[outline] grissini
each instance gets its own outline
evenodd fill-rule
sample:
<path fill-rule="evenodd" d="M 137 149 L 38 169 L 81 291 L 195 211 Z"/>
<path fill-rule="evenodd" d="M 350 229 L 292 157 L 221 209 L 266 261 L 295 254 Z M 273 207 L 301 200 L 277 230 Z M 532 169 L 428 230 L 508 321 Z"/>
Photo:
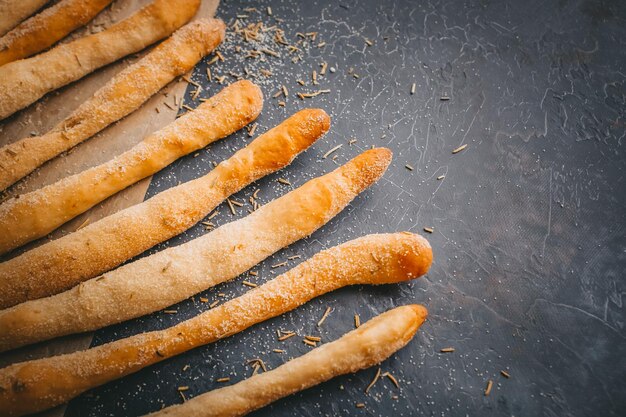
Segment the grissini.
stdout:
<path fill-rule="evenodd" d="M 22 21 L 33 14 L 48 2 L 50 0 L 0 0 L 0 35 L 3 35 L 16 26 Z"/>
<path fill-rule="evenodd" d="M 279 125 L 263 134 L 204 176 L 165 191 L 144 202 L 104 218 L 73 233 L 47 243 L 10 260 L 0 264 L 0 308 L 5 308 L 25 301 L 55 294 L 68 289 L 79 283 L 109 270 L 155 245 L 184 231 L 202 219 L 226 197 L 261 177 L 286 166 L 301 152 L 307 148 L 330 128 L 330 117 L 321 109 L 307 109 L 294 114 Z"/>
<path fill-rule="evenodd" d="M 30 105 L 49 92 L 75 81 L 97 69 L 138 51 L 155 42 L 166 37 L 191 19 L 199 7 L 201 0 L 155 0 L 127 18 L 103 31 L 55 47 L 48 51 L 30 58 L 12 62 L 0 67 L 0 119 L 4 119 L 17 111 Z"/>
<path fill-rule="evenodd" d="M 208 344 L 242 331 L 250 326 L 292 310 L 318 296 L 347 285 L 396 283 L 416 278 L 427 272 L 432 259 L 432 252 L 425 239 L 410 233 L 365 236 L 321 252 L 282 275 L 236 298 L 167 329 L 140 334 L 86 350 L 64 355 L 14 364 L 0 370 L 0 409 L 12 416 L 35 412 L 63 403 L 89 389 L 137 371 L 150 365 L 202 345 Z M 125 300 L 124 304 L 131 304 L 134 300 Z"/>
<path fill-rule="evenodd" d="M 225 24 L 220 19 L 202 19 L 190 23 L 180 29 L 140 60 L 115 76 L 77 109 L 45 135 L 25 138 L 0 148 L 0 190 L 5 189 L 47 161 L 77 145 L 114 122 L 126 116 L 134 111 L 153 95 L 175 78 L 191 70 L 200 59 L 214 49 L 224 39 Z"/>
<path fill-rule="evenodd" d="M 314 349 L 302 356 L 291 360 L 273 370 L 256 375 L 230 386 L 214 390 L 182 403 L 148 415 L 152 417 L 231 417 L 242 416 L 284 397 L 319 384 L 340 375 L 352 373 L 375 365 L 386 359 L 406 345 L 413 337 L 428 315 L 426 308 L 420 305 L 410 305 L 395 308 L 379 315 L 335 341 Z"/>
<path fill-rule="evenodd" d="M 74 30 L 84 25 L 90 21 L 114 0 L 62 0 L 21 23 L 0 39 L 0 65 L 28 57 L 46 49 L 69 34 Z"/>
<path fill-rule="evenodd" d="M 258 116 L 263 106 L 261 89 L 253 83 L 245 80 L 231 84 L 196 108 L 160 130 L 148 136 L 132 148 L 112 160 L 26 194 L 8 200 L 0 206 L 0 253 L 6 252 L 47 234 L 64 223 L 128 186 L 158 171 L 180 157 L 203 147 L 240 129 Z"/>
<path fill-rule="evenodd" d="M 365 152 L 329 174 L 313 179 L 297 189 L 265 205 L 245 218 L 224 225 L 194 240 L 143 258 L 85 282 L 65 292 L 45 298 L 29 301 L 0 311 L 0 351 L 64 335 L 92 330 L 157 311 L 187 298 L 201 291 L 236 277 L 280 249 L 309 235 L 329 221 L 362 191 L 377 180 L 384 172 L 390 161 L 390 152 L 385 149 L 373 149 Z"/>

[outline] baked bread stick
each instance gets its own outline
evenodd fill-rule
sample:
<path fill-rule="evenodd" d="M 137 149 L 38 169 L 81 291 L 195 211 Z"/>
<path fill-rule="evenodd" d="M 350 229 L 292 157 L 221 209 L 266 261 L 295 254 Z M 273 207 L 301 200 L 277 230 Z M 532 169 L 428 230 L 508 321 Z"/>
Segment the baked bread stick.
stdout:
<path fill-rule="evenodd" d="M 330 118 L 322 109 L 307 109 L 294 114 L 279 125 L 263 134 L 204 176 L 167 190 L 144 202 L 104 218 L 73 233 L 47 243 L 10 260 L 0 264 L 0 308 L 5 308 L 25 301 L 55 294 L 66 290 L 83 281 L 108 271 L 151 247 L 184 231 L 203 218 L 229 195 L 238 191 L 255 180 L 286 166 L 301 152 L 307 148 L 330 128 Z"/>
<path fill-rule="evenodd" d="M 427 317 L 427 311 L 422 305 L 409 305 L 395 308 L 379 315 L 335 341 L 316 348 L 302 356 L 291 360 L 273 370 L 256 375 L 230 386 L 214 390 L 182 403 L 148 415 L 152 417 L 229 417 L 242 416 L 284 397 L 319 384 L 340 375 L 352 373 L 375 365 L 386 359 L 406 345 L 413 337 Z"/>
<path fill-rule="evenodd" d="M 89 389 L 140 370 L 145 367 L 199 346 L 211 343 L 242 331 L 253 325 L 292 310 L 316 297 L 344 286 L 358 284 L 388 284 L 414 279 L 427 272 L 433 255 L 428 244 L 422 237 L 408 233 L 365 236 L 321 252 L 282 275 L 236 298 L 167 329 L 140 334 L 86 350 L 64 355 L 14 364 L 0 370 L 0 409 L 12 416 L 36 412 L 65 402 Z M 125 304 L 137 303 L 126 299 Z"/>
<path fill-rule="evenodd" d="M 46 49 L 73 31 L 89 22 L 114 0 L 62 0 L 38 14 L 24 21 L 0 39 L 0 65 L 28 57 Z"/>
<path fill-rule="evenodd" d="M 128 55 L 139 51 L 151 44 L 166 37 L 191 19 L 199 7 L 201 0 L 155 0 L 134 14 L 101 32 L 59 45 L 48 51 L 30 58 L 12 62 L 0 67 L 0 119 L 4 119 L 19 110 L 33 103 L 48 93 L 81 78 L 97 69 Z"/>
<path fill-rule="evenodd" d="M 70 115 L 45 135 L 25 138 L 0 148 L 0 190 L 5 189 L 44 163 L 84 141 L 109 125 L 133 112 L 152 96 L 175 78 L 190 71 L 201 58 L 213 50 L 224 38 L 224 23 L 218 19 L 202 19 L 186 25 L 136 63 L 127 68 L 114 77 Z"/>
<path fill-rule="evenodd" d="M 196 108 L 160 130 L 148 136 L 132 148 L 112 160 L 26 194 L 11 199 L 0 205 L 0 253 L 3 253 L 43 236 L 117 192 L 158 171 L 180 157 L 197 150 L 240 129 L 257 117 L 263 106 L 261 90 L 254 83 L 244 80 L 232 84 Z"/>
<path fill-rule="evenodd" d="M 227 224 L 194 240 L 143 258 L 85 282 L 67 291 L 50 297 L 29 301 L 0 312 L 0 351 L 64 335 L 92 330 L 154 312 L 183 300 L 199 292 L 236 277 L 280 249 L 312 233 L 326 223 L 339 212 L 354 198 L 383 174 L 390 161 L 390 152 L 385 149 L 374 149 L 364 153 L 327 175 L 311 180 L 299 188 L 265 205 L 245 218 Z"/>
<path fill-rule="evenodd" d="M 0 35 L 3 35 L 19 24 L 19 23 L 33 14 L 48 2 L 50 0 L 0 0 Z"/>

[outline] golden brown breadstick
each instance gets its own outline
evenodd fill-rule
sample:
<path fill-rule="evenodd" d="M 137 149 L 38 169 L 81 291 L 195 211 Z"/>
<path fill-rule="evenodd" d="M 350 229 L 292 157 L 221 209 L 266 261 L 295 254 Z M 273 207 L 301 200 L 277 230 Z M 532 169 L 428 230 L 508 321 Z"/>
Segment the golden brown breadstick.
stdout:
<path fill-rule="evenodd" d="M 47 161 L 85 140 L 112 123 L 124 117 L 134 111 L 149 98 L 175 78 L 191 70 L 200 59 L 214 49 L 223 40 L 225 25 L 220 19 L 202 19 L 186 25 L 136 63 L 119 73 L 70 115 L 45 135 L 25 138 L 0 148 L 0 190 L 5 189 Z"/>
<path fill-rule="evenodd" d="M 79 79 L 97 69 L 130 54 L 138 51 L 155 42 L 168 36 L 192 18 L 200 4 L 201 0 L 155 0 L 126 19 L 101 32 L 59 45 L 48 51 L 33 57 L 9 63 L 0 67 L 0 119 L 3 119 L 36 101 L 47 93 Z"/>
<path fill-rule="evenodd" d="M 199 106 L 157 132 L 153 133 L 129 150 L 107 162 L 56 182 L 45 187 L 11 199 L 0 205 L 0 253 L 10 250 L 47 234 L 59 226 L 124 188 L 158 171 L 180 157 L 203 147 L 240 129 L 258 116 L 263 106 L 261 90 L 253 83 L 243 79 L 229 86 Z"/>
<path fill-rule="evenodd" d="M 165 330 L 144 333 L 79 352 L 15 364 L 0 370 L 0 410 L 6 410 L 8 415 L 21 415 L 38 411 L 60 404 L 89 389 L 137 371 L 150 365 L 202 345 L 211 343 L 239 332 L 253 325 L 291 310 L 318 296 L 347 285 L 396 283 L 416 278 L 427 272 L 432 259 L 432 252 L 425 239 L 410 233 L 365 236 L 321 252 L 282 275 L 234 299 Z M 289 217 L 282 217 L 283 221 L 289 222 Z M 137 302 L 129 299 L 126 303 Z"/>
<path fill-rule="evenodd" d="M 80 282 L 106 272 L 153 246 L 182 232 L 203 218 L 226 197 L 254 181 L 289 164 L 297 154 L 303 151 L 328 130 L 331 120 L 323 110 L 307 109 L 295 114 L 276 127 L 262 135 L 203 177 L 169 189 L 142 203 L 121 211 L 63 237 L 40 246 L 17 257 L 0 264 L 0 308 L 5 308 L 25 301 L 55 294 L 68 289 Z"/>
<path fill-rule="evenodd" d="M 189 297 L 201 291 L 237 276 L 280 249 L 312 233 L 341 211 L 352 199 L 381 176 L 390 162 L 390 152 L 384 148 L 367 151 L 331 173 L 308 182 L 299 188 L 268 204 L 244 218 L 225 225 L 199 238 L 130 263 L 54 296 L 25 302 L 0 312 L 0 351 L 68 334 L 92 330 L 157 311 Z"/>
<path fill-rule="evenodd" d="M 413 337 L 427 317 L 427 309 L 420 305 L 409 305 L 395 308 L 379 315 L 333 342 L 323 345 L 300 357 L 293 359 L 273 370 L 256 375 L 233 385 L 205 393 L 181 404 L 169 407 L 148 415 L 154 417 L 231 417 L 242 416 L 284 397 L 319 384 L 337 376 L 355 372 L 378 364 L 406 345 Z"/>
<path fill-rule="evenodd" d="M 0 65 L 28 57 L 47 48 L 66 36 L 74 30 L 84 25 L 90 21 L 101 11 L 114 0 L 62 0 L 57 3 L 23 22 L 0 39 Z"/>
<path fill-rule="evenodd" d="M 0 0 L 0 35 L 3 35 L 16 26 L 22 21 L 33 14 L 50 0 Z"/>

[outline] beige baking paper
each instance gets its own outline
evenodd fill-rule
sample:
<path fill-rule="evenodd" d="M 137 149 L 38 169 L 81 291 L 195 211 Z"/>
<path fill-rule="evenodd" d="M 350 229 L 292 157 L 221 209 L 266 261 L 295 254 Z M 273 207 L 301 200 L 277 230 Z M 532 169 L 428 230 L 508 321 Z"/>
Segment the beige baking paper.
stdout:
<path fill-rule="evenodd" d="M 106 161 L 127 150 L 140 141 L 148 134 L 161 128 L 174 120 L 177 112 L 167 107 L 165 101 L 173 107 L 175 94 L 180 99 L 184 94 L 187 82 L 174 81 L 133 113 L 77 146 L 69 152 L 50 161 L 8 190 L 9 195 L 24 193 L 38 188 Z M 0 146 L 33 134 L 39 135 L 46 132 L 67 116 L 114 75 L 140 58 L 146 50 L 103 68 L 66 87 L 49 94 L 34 104 L 0 123 Z M 48 238 L 53 239 L 75 230 L 86 222 L 92 222 L 142 201 L 151 179 L 146 178 L 103 202 L 54 231 Z M 1 354 L 0 367 L 20 361 L 70 352 L 89 347 L 93 334 L 71 336 Z M 149 0 L 117 0 L 84 28 L 78 30 L 63 41 L 99 31 L 124 18 L 151 1 Z M 202 5 L 195 19 L 214 16 L 220 0 L 203 0 Z M 40 416 L 63 417 L 65 406 L 39 414 Z M 41 244 L 40 240 L 26 246 L 23 250 Z"/>

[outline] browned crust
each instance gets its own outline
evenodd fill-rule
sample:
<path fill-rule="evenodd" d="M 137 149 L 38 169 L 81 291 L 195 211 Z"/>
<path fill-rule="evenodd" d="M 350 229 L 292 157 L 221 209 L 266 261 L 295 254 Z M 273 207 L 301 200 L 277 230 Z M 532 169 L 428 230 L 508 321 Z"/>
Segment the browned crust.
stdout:
<path fill-rule="evenodd" d="M 50 0 L 0 0 L 0 35 L 3 35 L 16 26 L 22 21 L 36 12 Z"/>
<path fill-rule="evenodd" d="M 49 92 L 75 81 L 97 69 L 132 53 L 136 52 L 157 41 L 166 37 L 191 19 L 199 7 L 201 0 L 155 0 L 127 18 L 101 32 L 81 38 L 71 42 L 59 45 L 46 52 L 29 58 L 9 63 L 0 67 L 0 119 L 4 119 L 17 111 L 30 105 Z"/>
<path fill-rule="evenodd" d="M 38 14 L 24 21 L 0 39 L 0 65 L 28 57 L 47 48 L 63 38 L 73 31 L 89 22 L 114 0 L 62 0 Z"/>
<path fill-rule="evenodd" d="M 0 312 L 0 351 L 68 334 L 92 330 L 157 311 L 213 286 L 237 276 L 280 249 L 314 232 L 342 210 L 357 195 L 380 177 L 389 163 L 390 153 L 387 149 L 373 149 L 365 152 L 329 174 L 313 179 L 297 189 L 265 205 L 245 218 L 227 224 L 199 238 L 143 258 L 85 282 L 65 292 L 49 297 L 25 302 Z M 356 172 L 358 178 L 370 178 L 367 182 L 348 180 Z"/>
<path fill-rule="evenodd" d="M 45 135 L 25 138 L 0 148 L 0 190 L 8 187 L 47 161 L 77 145 L 112 123 L 126 116 L 141 106 L 145 101 L 178 76 L 190 71 L 199 60 L 215 48 L 223 40 L 225 27 L 224 23 L 218 19 L 201 19 L 184 26 L 140 60 L 115 76 L 77 109 Z"/>
<path fill-rule="evenodd" d="M 230 386 L 214 390 L 196 397 L 182 404 L 169 407 L 149 415 L 153 417 L 183 417 L 187 416 L 204 417 L 232 417 L 244 415 L 279 399 L 321 383 L 337 376 L 355 372 L 378 364 L 406 345 L 413 337 L 427 317 L 427 309 L 420 305 L 409 305 L 396 308 L 379 315 L 333 342 L 323 345 L 300 357 L 293 359 L 273 370 L 256 375 Z"/>
<path fill-rule="evenodd" d="M 226 197 L 254 181 L 291 163 L 295 156 L 307 148 L 330 128 L 330 117 L 321 109 L 307 109 L 298 112 L 262 135 L 203 177 L 172 188 L 140 204 L 114 214 L 70 234 L 36 248 L 6 262 L 0 264 L 0 308 L 5 308 L 25 301 L 55 294 L 68 289 L 80 282 L 108 271 L 151 247 L 184 231 L 202 219 Z"/>
<path fill-rule="evenodd" d="M 179 118 L 159 131 L 148 136 L 140 143 L 112 160 L 34 191 L 9 200 L 0 206 L 0 253 L 3 253 L 46 235 L 56 228 L 117 192 L 163 168 L 180 157 L 203 147 L 240 129 L 260 115 L 263 103 L 261 89 L 250 81 L 242 80 L 230 85 L 192 111 Z"/>
<path fill-rule="evenodd" d="M 284 274 L 234 299 L 168 329 L 145 333 L 79 352 L 15 364 L 0 370 L 0 409 L 6 410 L 7 415 L 20 415 L 42 410 L 63 403 L 86 390 L 137 371 L 145 367 L 199 346 L 210 343 L 241 331 L 253 325 L 291 310 L 322 294 L 347 285 L 358 284 L 379 284 L 405 281 L 417 277 L 424 269 L 406 270 L 407 265 L 429 264 L 432 256 L 428 243 L 421 237 L 408 233 L 398 233 L 383 235 L 369 235 L 321 252 Z M 419 262 L 406 260 L 410 258 L 425 258 Z"/>

